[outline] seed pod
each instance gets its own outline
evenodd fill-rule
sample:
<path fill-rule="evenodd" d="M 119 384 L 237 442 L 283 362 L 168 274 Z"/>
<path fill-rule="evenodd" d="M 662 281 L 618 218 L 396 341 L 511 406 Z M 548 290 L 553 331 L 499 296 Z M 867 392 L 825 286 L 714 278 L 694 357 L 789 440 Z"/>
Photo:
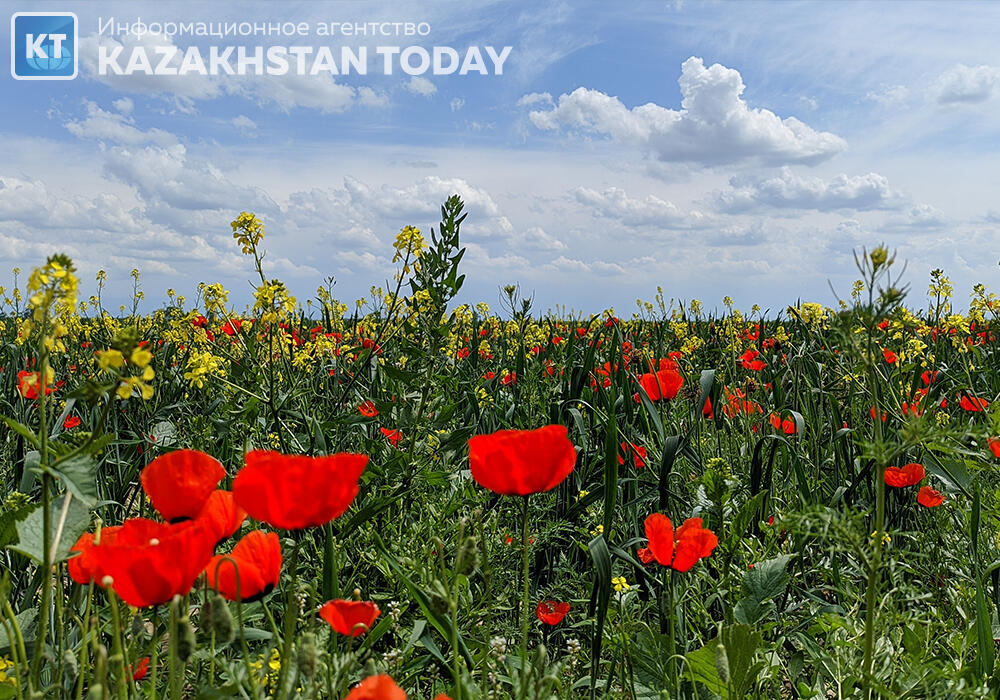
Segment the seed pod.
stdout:
<path fill-rule="evenodd" d="M 210 598 L 210 625 L 216 636 L 216 640 L 224 643 L 232 641 L 235 637 L 234 622 L 227 603 L 221 595 L 217 594 Z"/>
<path fill-rule="evenodd" d="M 720 641 L 715 648 L 715 665 L 720 679 L 723 683 L 728 685 L 730 680 L 730 669 L 727 651 L 724 645 Z"/>
<path fill-rule="evenodd" d="M 103 685 L 99 683 L 94 683 L 96 684 L 91 685 L 88 692 L 88 700 L 104 700 L 105 695 Z"/>
<path fill-rule="evenodd" d="M 79 670 L 77 657 L 71 650 L 67 649 L 63 655 L 63 661 L 64 673 L 68 679 L 76 679 Z"/>
<path fill-rule="evenodd" d="M 181 661 L 186 663 L 192 656 L 196 646 L 195 635 L 194 629 L 189 618 L 186 616 L 178 620 L 177 631 L 177 646 L 176 646 L 178 657 Z"/>

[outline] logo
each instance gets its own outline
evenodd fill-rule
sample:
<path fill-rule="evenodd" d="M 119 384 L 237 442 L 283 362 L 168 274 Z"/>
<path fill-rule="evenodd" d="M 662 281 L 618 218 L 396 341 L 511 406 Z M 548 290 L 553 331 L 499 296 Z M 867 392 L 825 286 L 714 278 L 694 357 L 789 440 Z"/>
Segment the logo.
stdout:
<path fill-rule="evenodd" d="M 70 80 L 77 76 L 78 19 L 73 12 L 19 12 L 11 17 L 11 74 L 15 80 Z"/>

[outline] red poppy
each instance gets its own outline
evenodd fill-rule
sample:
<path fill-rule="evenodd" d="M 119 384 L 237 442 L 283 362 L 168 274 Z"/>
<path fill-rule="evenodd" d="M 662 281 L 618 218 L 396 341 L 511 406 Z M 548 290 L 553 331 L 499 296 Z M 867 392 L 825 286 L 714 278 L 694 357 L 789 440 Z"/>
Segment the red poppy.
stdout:
<path fill-rule="evenodd" d="M 555 625 L 561 622 L 570 609 L 570 604 L 567 602 L 559 602 L 552 600 L 540 601 L 537 608 L 537 616 L 539 620 L 549 625 Z"/>
<path fill-rule="evenodd" d="M 655 372 L 644 373 L 639 378 L 640 385 L 646 393 L 650 400 L 657 401 L 663 399 L 673 400 L 685 382 L 676 368 L 676 364 L 665 358 L 661 362 L 661 368 Z"/>
<path fill-rule="evenodd" d="M 338 599 L 329 601 L 319 609 L 319 614 L 337 633 L 347 636 L 357 637 L 370 630 L 375 620 L 381 613 L 376 603 L 365 601 L 351 601 Z"/>
<path fill-rule="evenodd" d="M 742 366 L 753 371 L 761 371 L 766 367 L 766 363 L 759 359 L 758 358 L 760 354 L 756 349 L 751 348 L 744 352 L 740 359 Z"/>
<path fill-rule="evenodd" d="M 367 400 L 359 406 L 359 410 L 360 414 L 366 417 L 371 418 L 377 416 L 379 413 L 373 402 L 371 400 Z"/>
<path fill-rule="evenodd" d="M 929 508 L 935 507 L 940 505 L 944 502 L 945 498 L 941 493 L 929 486 L 925 485 L 919 490 L 917 498 L 918 502 L 922 505 Z"/>
<path fill-rule="evenodd" d="M 242 320 L 236 319 L 227 320 L 226 324 L 222 327 L 224 333 L 229 336 L 233 336 L 241 330 Z"/>
<path fill-rule="evenodd" d="M 77 427 L 81 424 L 81 420 L 79 417 L 70 415 L 65 419 L 63 424 L 63 428 L 67 430 Z"/>
<path fill-rule="evenodd" d="M 680 572 L 686 572 L 699 560 L 710 555 L 718 543 L 716 535 L 710 530 L 703 528 L 701 518 L 689 518 L 675 532 L 670 519 L 660 513 L 653 513 L 645 519 L 645 532 L 649 542 L 649 548 L 655 560 L 663 566 L 669 566 Z"/>
<path fill-rule="evenodd" d="M 88 584 L 92 581 L 101 582 L 104 576 L 98 558 L 95 553 L 95 533 L 84 532 L 70 550 L 70 552 L 81 552 L 78 556 L 69 559 L 67 563 L 69 574 L 74 581 L 82 585 Z M 105 544 L 112 543 L 117 533 L 121 528 L 120 526 L 102 527 L 100 543 Z"/>
<path fill-rule="evenodd" d="M 158 457 L 143 469 L 140 475 L 140 481 L 153 506 L 166 521 L 173 522 L 196 517 L 219 482 L 225 475 L 225 470 L 219 461 L 201 451 L 182 449 Z"/>
<path fill-rule="evenodd" d="M 876 416 L 876 410 L 873 405 L 870 410 L 870 417 L 874 420 Z M 885 422 L 887 418 L 887 413 L 883 410 L 881 417 L 881 422 Z"/>
<path fill-rule="evenodd" d="M 897 362 L 898 358 L 897 354 L 893 351 L 887 348 L 883 348 L 882 352 L 885 360 L 888 364 L 893 364 Z"/>
<path fill-rule="evenodd" d="M 91 550 L 97 558 L 99 571 L 111 577 L 113 590 L 129 605 L 140 608 L 166 603 L 176 595 L 186 595 L 212 556 L 214 545 L 213 534 L 202 523 L 191 521 L 174 524 L 165 524 L 146 519 L 138 518 L 125 521 L 111 543 L 103 540 Z"/>
<path fill-rule="evenodd" d="M 533 430 L 501 430 L 494 433 L 475 436 L 468 441 L 471 473 L 476 482 L 485 488 L 500 494 L 525 496 L 550 490 L 562 482 L 574 468 L 577 452 L 568 437 L 567 427 L 561 425 L 549 425 Z"/>
<path fill-rule="evenodd" d="M 789 417 L 782 419 L 780 415 L 776 413 L 771 413 L 769 417 L 770 424 L 777 430 L 783 431 L 786 434 L 795 434 L 796 430 L 796 425 L 793 419 Z"/>
<path fill-rule="evenodd" d="M 150 664 L 150 657 L 144 657 L 136 663 L 134 667 L 130 665 L 128 670 L 132 677 L 132 680 L 137 682 L 143 680 L 147 675 Z"/>
<path fill-rule="evenodd" d="M 403 436 L 401 431 L 384 427 L 380 427 L 380 430 L 385 436 L 393 447 L 397 447 Z"/>
<path fill-rule="evenodd" d="M 236 503 L 231 491 L 215 490 L 208 498 L 198 515 L 197 519 L 205 524 L 215 534 L 215 543 L 219 544 L 233 535 L 237 532 L 247 516 L 247 512 Z"/>
<path fill-rule="evenodd" d="M 909 463 L 901 468 L 894 466 L 886 467 L 884 474 L 884 480 L 887 485 L 899 488 L 910 486 L 918 483 L 925 477 L 925 471 L 922 465 L 918 463 Z"/>
<path fill-rule="evenodd" d="M 25 399 L 37 399 L 39 386 L 42 384 L 41 373 L 25 370 L 18 372 L 18 391 Z M 51 394 L 55 389 L 51 386 L 45 386 L 45 395 Z"/>
<path fill-rule="evenodd" d="M 1000 438 L 995 436 L 988 438 L 988 444 L 989 448 L 995 457 L 1000 458 Z"/>
<path fill-rule="evenodd" d="M 254 518 L 281 529 L 298 529 L 325 524 L 345 513 L 359 491 L 358 481 L 369 459 L 366 455 L 343 453 L 320 457 L 290 456 L 271 451 L 250 451 L 245 458 L 245 466 L 234 479 L 233 492 L 236 502 Z"/>
<path fill-rule="evenodd" d="M 500 384 L 504 386 L 515 384 L 517 377 L 516 372 L 510 372 L 503 375 Z"/>
<path fill-rule="evenodd" d="M 648 547 L 638 548 L 637 554 L 640 561 L 644 564 L 649 564 L 654 561 L 654 557 L 652 553 Z"/>
<path fill-rule="evenodd" d="M 922 381 L 925 386 L 929 385 L 935 381 L 938 373 L 939 372 L 935 371 L 926 370 L 921 374 Z"/>
<path fill-rule="evenodd" d="M 630 443 L 622 442 L 620 446 L 622 451 L 629 457 L 633 457 L 636 468 L 642 468 L 646 465 L 647 452 L 646 448 Z M 619 453 L 618 458 L 619 465 L 625 465 L 625 458 Z"/>
<path fill-rule="evenodd" d="M 965 411 L 972 412 L 979 412 L 985 410 L 989 404 L 985 399 L 974 397 L 970 397 L 964 394 L 960 397 L 960 405 Z"/>
<path fill-rule="evenodd" d="M 344 700 L 406 700 L 407 694 L 395 682 L 390 676 L 383 674 L 367 677 L 353 688 Z"/>
<path fill-rule="evenodd" d="M 258 530 L 249 533 L 238 542 L 229 555 L 218 555 L 212 558 L 205 569 L 209 584 L 228 600 L 236 601 L 238 597 L 244 602 L 252 602 L 260 599 L 272 590 L 278 581 L 282 563 L 282 556 L 280 542 L 277 533 L 267 533 Z M 237 596 L 237 586 L 236 573 L 237 568 L 239 576 L 239 596 Z"/>

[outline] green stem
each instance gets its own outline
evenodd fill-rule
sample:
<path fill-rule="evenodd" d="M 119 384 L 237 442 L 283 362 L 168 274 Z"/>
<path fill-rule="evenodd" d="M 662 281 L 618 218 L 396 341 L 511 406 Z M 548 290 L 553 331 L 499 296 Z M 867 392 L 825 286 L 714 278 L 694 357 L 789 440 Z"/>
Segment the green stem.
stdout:
<path fill-rule="evenodd" d="M 125 656 L 122 640 L 122 627 L 117 595 L 109 589 L 108 594 L 112 616 L 112 661 L 117 660 L 119 677 L 119 681 L 117 685 L 117 694 L 121 700 L 127 700 L 128 691 L 128 675 L 126 667 Z"/>
<path fill-rule="evenodd" d="M 528 522 L 529 512 L 528 508 L 529 496 L 525 495 L 523 501 L 521 536 L 522 542 L 522 579 L 523 583 L 521 605 L 521 639 L 520 656 L 522 663 L 522 672 L 526 672 L 529 622 L 528 614 L 530 590 L 529 563 Z"/>
<path fill-rule="evenodd" d="M 47 409 L 45 399 L 48 375 L 48 355 L 43 346 L 40 353 L 38 389 L 39 437 L 39 465 L 43 469 L 42 482 L 43 532 L 42 557 L 42 585 L 36 643 L 31 668 L 29 687 L 36 692 L 40 690 L 40 675 L 49 623 L 52 588 L 52 563 L 53 553 L 50 545 L 52 524 L 51 509 L 51 477 L 47 470 L 48 464 L 48 446 Z M 41 338 L 45 337 L 46 324 L 43 324 Z"/>
<path fill-rule="evenodd" d="M 297 563 L 302 539 L 297 539 L 293 550 L 289 566 L 290 582 L 284 615 L 283 648 L 280 663 L 277 687 L 277 697 L 282 700 L 287 697 L 286 686 L 288 671 L 292 663 L 293 642 L 298 615 L 297 586 Z"/>

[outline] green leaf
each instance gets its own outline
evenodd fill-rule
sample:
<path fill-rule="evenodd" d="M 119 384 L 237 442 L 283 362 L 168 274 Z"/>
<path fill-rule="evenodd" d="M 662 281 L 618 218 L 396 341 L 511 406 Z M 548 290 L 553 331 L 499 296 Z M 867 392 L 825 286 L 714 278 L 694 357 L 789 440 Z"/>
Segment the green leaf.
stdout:
<path fill-rule="evenodd" d="M 63 481 L 68 491 L 85 506 L 92 507 L 96 505 L 98 497 L 98 491 L 95 472 L 96 468 L 96 461 L 87 454 L 79 454 L 63 462 L 59 462 L 56 469 L 51 467 L 50 471 L 58 478 Z"/>
<path fill-rule="evenodd" d="M 17 528 L 19 523 L 29 516 L 38 506 L 38 504 L 29 502 L 17 508 L 0 513 L 0 547 L 6 547 L 9 545 L 17 543 L 18 539 Z"/>
<path fill-rule="evenodd" d="M 26 426 L 7 416 L 0 416 L 0 420 L 12 430 L 20 435 L 34 447 L 37 449 L 39 446 L 39 440 L 33 431 Z"/>
<path fill-rule="evenodd" d="M 69 551 L 90 524 L 91 517 L 89 508 L 78 499 L 71 498 L 68 507 L 57 549 L 54 554 L 53 563 L 69 559 Z M 19 541 L 16 545 L 8 545 L 11 549 L 31 558 L 41 564 L 44 558 L 43 510 L 40 508 L 35 510 L 17 526 Z M 54 540 L 63 512 L 63 505 L 69 496 L 65 494 L 51 504 L 51 536 Z"/>
<path fill-rule="evenodd" d="M 754 664 L 754 657 L 762 639 L 761 635 L 746 625 L 736 624 L 724 628 L 720 637 L 712 640 L 698 650 L 686 654 L 691 673 L 697 682 L 701 683 L 711 692 L 723 698 L 743 698 L 752 686 L 761 667 L 760 663 Z M 720 677 L 716 665 L 716 648 L 721 641 L 724 645 L 729 664 L 729 684 L 724 683 Z"/>
<path fill-rule="evenodd" d="M 599 534 L 589 542 L 588 549 L 593 560 L 595 573 L 593 601 L 596 605 L 596 624 L 592 644 L 592 651 L 590 697 L 595 698 L 598 669 L 600 665 L 600 657 L 603 640 L 605 619 L 607 614 L 611 588 L 611 561 L 610 554 L 603 535 Z"/>
<path fill-rule="evenodd" d="M 771 600 L 784 592 L 789 578 L 786 572 L 787 565 L 793 555 L 786 554 L 758 563 L 743 576 L 744 597 L 736 606 L 733 613 L 738 622 L 746 624 L 755 624 L 767 614 L 772 608 Z"/>

